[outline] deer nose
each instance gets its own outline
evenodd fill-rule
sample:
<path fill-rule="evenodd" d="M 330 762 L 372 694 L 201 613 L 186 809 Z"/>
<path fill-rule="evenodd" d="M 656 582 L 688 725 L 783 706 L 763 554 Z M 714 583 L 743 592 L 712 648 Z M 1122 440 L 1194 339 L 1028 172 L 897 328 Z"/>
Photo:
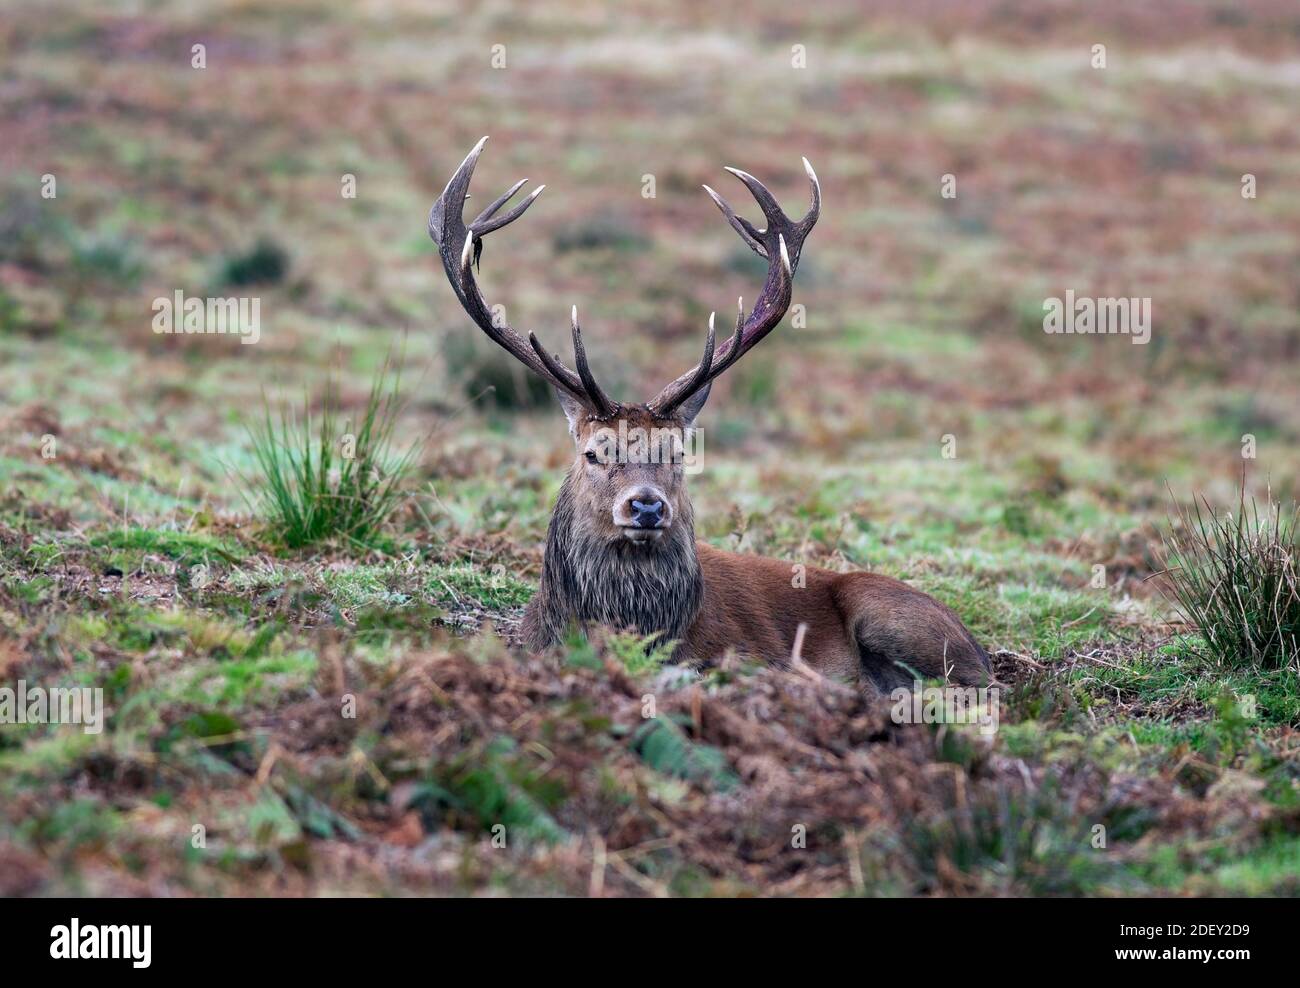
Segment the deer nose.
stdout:
<path fill-rule="evenodd" d="M 661 525 L 664 517 L 665 501 L 650 495 L 644 498 L 632 498 L 629 503 L 631 519 L 634 525 L 639 528 L 655 528 Z"/>

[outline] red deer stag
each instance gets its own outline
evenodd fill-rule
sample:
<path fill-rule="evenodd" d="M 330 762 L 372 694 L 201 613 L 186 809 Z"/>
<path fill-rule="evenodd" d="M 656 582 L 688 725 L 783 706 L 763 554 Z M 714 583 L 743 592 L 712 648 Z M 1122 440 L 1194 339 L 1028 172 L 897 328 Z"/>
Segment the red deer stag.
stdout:
<path fill-rule="evenodd" d="M 463 161 L 430 211 L 429 229 L 459 302 L 487 336 L 555 388 L 576 446 L 576 457 L 561 488 L 549 525 L 540 587 L 524 614 L 523 637 L 532 649 L 554 645 L 570 627 L 601 624 L 677 640 L 677 661 L 706 664 L 729 650 L 776 664 L 790 660 L 800 624 L 806 626 L 800 656 L 823 674 L 887 692 L 920 676 L 967 684 L 985 683 L 990 670 L 987 654 L 950 608 L 900 581 L 879 574 L 796 567 L 778 560 L 726 552 L 694 539 L 692 507 L 686 492 L 682 452 L 715 380 L 769 334 L 786 314 L 804 241 L 820 216 L 821 189 L 811 166 L 803 160 L 811 186 L 811 207 L 797 223 L 785 215 L 768 189 L 746 172 L 728 168 L 752 193 L 767 221 L 763 230 L 741 217 L 707 185 L 705 190 L 746 244 L 769 264 L 758 302 L 746 316 L 742 300 L 734 334 L 717 346 L 711 321 L 701 361 L 645 404 L 621 404 L 606 396 L 590 371 L 574 307 L 572 329 L 575 372 L 545 350 L 532 332 L 525 339 L 490 312 L 471 271 L 484 237 L 519 218 L 543 190 L 542 185 L 504 214 L 497 215 L 527 181 L 522 179 L 466 225 L 462 212 L 485 137 Z M 617 434 L 656 437 L 634 457 L 627 444 L 612 441 Z"/>

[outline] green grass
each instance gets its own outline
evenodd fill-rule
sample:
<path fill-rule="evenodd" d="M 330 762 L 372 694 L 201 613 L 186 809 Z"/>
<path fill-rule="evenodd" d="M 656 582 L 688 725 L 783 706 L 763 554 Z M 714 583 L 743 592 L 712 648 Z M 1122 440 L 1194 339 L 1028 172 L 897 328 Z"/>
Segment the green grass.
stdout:
<path fill-rule="evenodd" d="M 540 772 L 535 755 L 519 751 L 515 741 L 507 736 L 494 739 L 472 757 L 434 765 L 431 775 L 418 787 L 413 802 L 433 825 L 462 818 L 469 826 L 484 830 L 506 847 L 511 838 L 557 844 L 566 834 L 551 814 L 564 798 L 563 787 Z"/>
<path fill-rule="evenodd" d="M 527 603 L 534 591 L 534 586 L 517 578 L 497 567 L 486 569 L 467 563 L 427 567 L 424 576 L 424 588 L 435 598 L 452 603 L 459 603 L 467 598 L 493 611 L 521 607 Z"/>
<path fill-rule="evenodd" d="M 250 427 L 249 438 L 258 470 L 256 476 L 243 478 L 247 500 L 263 517 L 272 536 L 294 550 L 330 539 L 363 545 L 372 544 L 403 497 L 402 485 L 410 473 L 419 446 L 413 445 L 398 454 L 392 439 L 400 410 L 400 372 L 391 374 L 386 363 L 373 380 L 366 407 L 356 419 L 341 418 L 334 387 L 326 388 L 323 410 L 314 429 L 310 406 L 303 411 L 301 420 L 291 411 L 281 411 L 277 421 L 268 405 L 261 423 Z"/>
<path fill-rule="evenodd" d="M 659 636 L 640 636 L 632 634 L 614 634 L 607 639 L 607 647 L 632 675 L 637 676 L 656 671 L 670 659 L 676 646 L 676 642 L 659 642 Z"/>
<path fill-rule="evenodd" d="M 1203 497 L 1190 508 L 1179 508 L 1165 543 L 1168 560 L 1165 587 L 1186 620 L 1199 631 L 1211 656 L 1226 665 L 1270 669 L 1292 666 L 1300 670 L 1300 505 L 1288 510 L 1270 498 L 1262 510 L 1252 497 L 1248 504 L 1242 488 L 1236 513 L 1216 511 Z"/>
<path fill-rule="evenodd" d="M 290 260 L 287 250 L 273 240 L 262 238 L 245 252 L 232 255 L 222 261 L 217 279 L 219 285 L 237 287 L 274 284 L 284 280 L 290 267 Z"/>
<path fill-rule="evenodd" d="M 91 536 L 89 542 L 93 547 L 128 551 L 135 553 L 160 555 L 184 565 L 220 560 L 229 563 L 238 563 L 245 553 L 232 541 L 204 533 L 152 528 L 131 527 L 119 529 L 111 529 Z"/>

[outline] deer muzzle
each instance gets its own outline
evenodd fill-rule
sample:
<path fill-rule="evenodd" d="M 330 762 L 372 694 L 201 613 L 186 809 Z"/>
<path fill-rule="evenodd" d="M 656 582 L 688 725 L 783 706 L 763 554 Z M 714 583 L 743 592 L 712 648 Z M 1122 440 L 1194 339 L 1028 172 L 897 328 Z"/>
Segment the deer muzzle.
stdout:
<path fill-rule="evenodd" d="M 614 523 L 621 529 L 624 536 L 632 541 L 641 542 L 657 540 L 670 527 L 672 520 L 671 505 L 662 491 L 652 487 L 640 487 L 625 493 L 617 499 L 613 515 Z"/>

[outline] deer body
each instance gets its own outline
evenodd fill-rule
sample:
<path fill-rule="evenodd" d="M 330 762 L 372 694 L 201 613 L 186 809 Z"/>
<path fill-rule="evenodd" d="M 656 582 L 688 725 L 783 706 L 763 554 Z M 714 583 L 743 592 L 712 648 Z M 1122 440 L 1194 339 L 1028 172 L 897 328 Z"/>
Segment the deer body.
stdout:
<path fill-rule="evenodd" d="M 458 299 L 486 335 L 555 387 L 575 444 L 576 458 L 562 486 L 549 526 L 540 587 L 524 614 L 523 637 L 536 650 L 557 644 L 571 626 L 605 625 L 678 642 L 676 660 L 703 665 L 731 652 L 775 664 L 790 660 L 802 625 L 799 657 L 826 675 L 857 682 L 866 690 L 889 691 L 922 676 L 981 686 L 989 677 L 989 657 L 950 608 L 902 582 L 874 573 L 844 573 L 722 551 L 695 540 L 692 508 L 686 489 L 682 457 L 714 380 L 776 327 L 790 305 L 794 275 L 804 242 L 820 214 L 820 185 L 805 158 L 813 202 L 803 220 L 789 220 L 768 190 L 750 174 L 730 168 L 755 197 L 768 223 L 762 231 L 738 215 L 711 189 L 704 187 L 742 239 L 770 265 L 757 302 L 747 316 L 742 300 L 732 336 L 717 346 L 711 317 L 702 360 L 645 404 L 625 405 L 611 400 L 598 386 L 588 365 L 574 307 L 572 329 L 576 373 L 546 351 L 532 333 L 527 341 L 490 313 L 470 269 L 485 236 L 518 218 L 535 200 L 542 186 L 503 216 L 496 215 L 525 183 L 521 181 L 492 203 L 467 227 L 462 217 L 469 181 L 484 144 L 479 141 L 430 211 L 429 228 Z M 627 434 L 649 438 L 629 446 Z"/>
<path fill-rule="evenodd" d="M 912 669 L 925 678 L 944 678 L 963 683 L 981 683 L 988 674 L 988 657 L 950 609 L 900 581 L 872 573 L 838 573 L 818 567 L 806 568 L 803 586 L 792 586 L 792 565 L 775 559 L 729 553 L 699 542 L 686 553 L 677 584 L 665 599 L 683 602 L 680 613 L 651 616 L 638 607 L 621 572 L 606 585 L 624 590 L 620 597 L 607 592 L 595 601 L 546 579 L 524 615 L 523 636 L 529 647 L 539 650 L 556 644 L 564 629 L 590 622 L 624 628 L 651 628 L 681 642 L 673 659 L 684 664 L 706 665 L 729 653 L 781 665 L 792 656 L 800 623 L 806 626 L 800 657 L 826 676 L 886 692 L 913 683 Z"/>
<path fill-rule="evenodd" d="M 556 645 L 571 628 L 596 624 L 679 641 L 674 660 L 685 664 L 706 665 L 728 653 L 780 664 L 791 658 L 800 624 L 806 627 L 800 657 L 824 675 L 884 692 L 912 683 L 916 675 L 979 684 L 988 676 L 988 657 L 951 609 L 905 583 L 879 574 L 859 572 L 841 573 L 818 567 L 797 567 L 781 560 L 722 551 L 694 538 L 692 509 L 681 477 L 662 465 L 642 468 L 610 486 L 645 491 L 649 475 L 658 474 L 660 495 L 671 500 L 673 521 L 662 537 L 649 542 L 631 540 L 587 502 L 606 498 L 588 478 L 586 456 L 577 459 L 562 487 L 548 528 L 541 584 L 525 613 L 521 637 L 536 651 Z M 603 471 L 636 469 L 627 463 L 599 467 Z M 647 410 L 631 413 L 643 421 L 653 418 Z M 598 423 L 588 423 L 582 435 L 599 428 Z"/>

